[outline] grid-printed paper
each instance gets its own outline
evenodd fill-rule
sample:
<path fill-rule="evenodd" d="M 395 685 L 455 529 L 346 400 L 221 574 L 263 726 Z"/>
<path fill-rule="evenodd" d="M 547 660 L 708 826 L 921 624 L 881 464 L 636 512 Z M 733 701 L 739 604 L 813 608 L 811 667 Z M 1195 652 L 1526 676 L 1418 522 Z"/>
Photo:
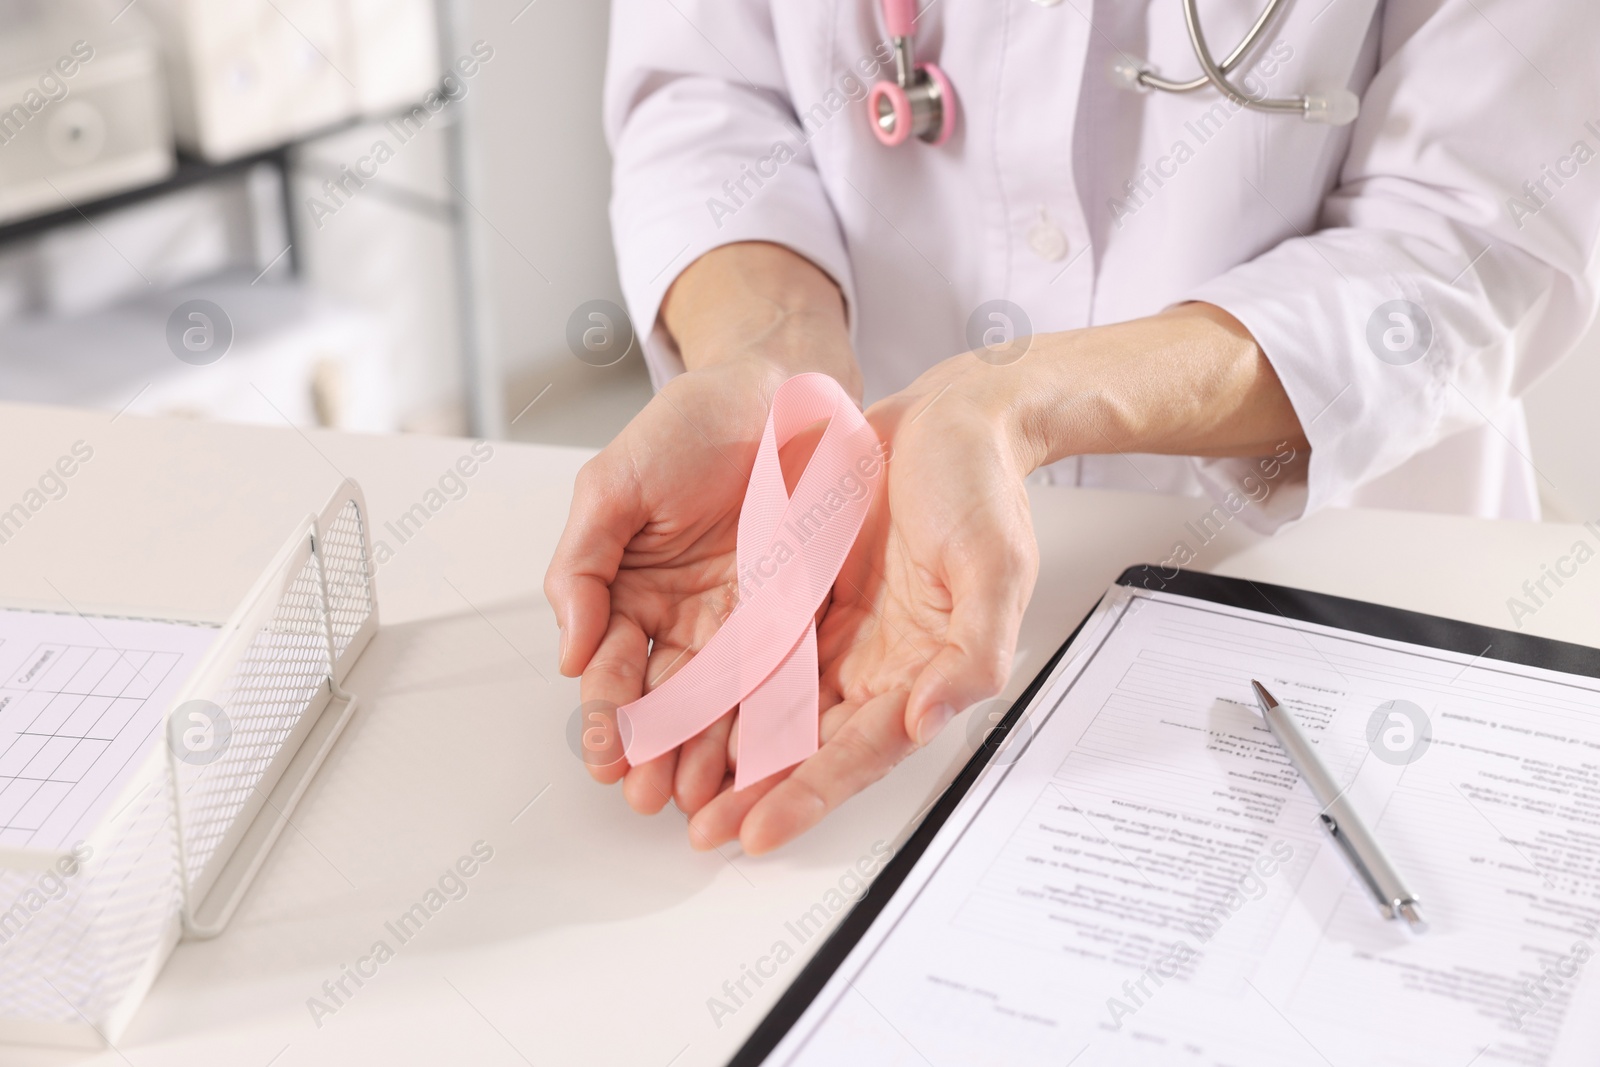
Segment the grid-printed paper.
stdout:
<path fill-rule="evenodd" d="M 0 609 L 0 847 L 56 850 L 69 849 L 89 833 L 152 746 L 162 744 L 161 725 L 168 704 L 217 634 L 216 628 L 177 623 Z"/>

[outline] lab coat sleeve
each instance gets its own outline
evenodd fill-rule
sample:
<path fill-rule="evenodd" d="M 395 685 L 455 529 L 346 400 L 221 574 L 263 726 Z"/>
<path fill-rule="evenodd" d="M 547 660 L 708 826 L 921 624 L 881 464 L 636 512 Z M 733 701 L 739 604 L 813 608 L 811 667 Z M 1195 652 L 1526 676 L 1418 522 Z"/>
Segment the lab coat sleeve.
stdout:
<path fill-rule="evenodd" d="M 684 369 L 682 359 L 657 319 L 662 300 L 679 273 L 712 248 L 739 241 L 766 241 L 785 245 L 826 271 L 842 289 L 848 306 L 853 306 L 851 270 L 839 226 L 786 92 L 780 56 L 766 0 L 614 0 L 604 105 L 606 134 L 614 156 L 611 219 L 623 291 L 657 387 Z"/>
<path fill-rule="evenodd" d="M 1517 421 L 1506 413 L 1511 401 L 1575 345 L 1595 317 L 1595 237 L 1600 228 L 1600 74 L 1592 43 L 1600 26 L 1589 5 L 1539 4 L 1495 7 L 1487 14 L 1471 0 L 1386 3 L 1375 75 L 1365 94 L 1339 181 L 1326 199 L 1316 230 L 1287 240 L 1186 295 L 1225 308 L 1251 331 L 1282 381 L 1312 447 L 1309 465 L 1297 464 L 1306 483 L 1271 495 L 1251 523 L 1269 530 L 1334 501 L 1458 430 L 1504 420 L 1516 448 Z M 1201 478 L 1219 496 L 1250 472 L 1252 461 L 1196 460 Z"/>

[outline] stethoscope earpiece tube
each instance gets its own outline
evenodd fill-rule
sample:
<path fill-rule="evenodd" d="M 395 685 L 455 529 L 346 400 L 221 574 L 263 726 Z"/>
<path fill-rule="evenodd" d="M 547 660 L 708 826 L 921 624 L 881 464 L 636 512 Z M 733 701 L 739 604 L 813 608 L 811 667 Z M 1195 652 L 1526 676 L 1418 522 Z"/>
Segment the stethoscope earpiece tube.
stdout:
<path fill-rule="evenodd" d="M 1359 97 L 1348 89 L 1339 89 L 1326 93 L 1282 98 L 1250 95 L 1233 83 L 1229 77 L 1286 4 L 1288 0 L 1271 0 L 1235 48 L 1219 64 L 1210 50 L 1199 21 L 1198 0 L 1181 0 L 1192 49 L 1202 71 L 1199 77 L 1181 82 L 1161 77 L 1150 68 L 1120 53 L 1112 59 L 1109 70 L 1110 80 L 1120 88 L 1136 91 L 1191 92 L 1210 85 L 1238 105 L 1265 112 L 1297 114 L 1307 121 L 1334 126 L 1348 125 L 1359 114 Z"/>

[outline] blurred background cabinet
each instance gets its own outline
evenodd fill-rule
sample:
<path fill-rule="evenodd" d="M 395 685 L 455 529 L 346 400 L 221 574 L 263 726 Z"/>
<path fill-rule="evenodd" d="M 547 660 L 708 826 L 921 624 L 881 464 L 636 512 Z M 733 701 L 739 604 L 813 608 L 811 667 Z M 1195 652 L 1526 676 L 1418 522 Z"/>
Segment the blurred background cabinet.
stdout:
<path fill-rule="evenodd" d="M 428 0 L 150 0 L 140 5 L 157 28 L 169 59 L 175 129 L 179 146 L 196 157 L 220 162 L 319 132 L 358 115 L 375 115 L 417 102 L 438 83 L 441 66 L 436 11 Z"/>
<path fill-rule="evenodd" d="M 0 224 L 59 207 L 63 198 L 91 199 L 165 178 L 175 166 L 165 81 L 157 41 L 134 20 L 100 30 L 85 17 L 87 10 L 68 3 L 47 3 L 42 0 L 5 0 L 0 3 Z"/>
<path fill-rule="evenodd" d="M 545 6 L 420 0 L 0 0 L 0 397 L 122 410 L 374 430 L 543 434 L 549 439 L 603 440 L 649 395 L 638 353 L 607 373 L 580 364 L 565 348 L 565 321 L 574 308 L 599 296 L 620 301 L 606 226 L 609 164 L 598 126 L 605 6 L 546 0 Z M 193 367 L 166 353 L 161 315 L 210 292 L 236 323 L 231 351 L 215 363 Z M 557 378 L 570 398 L 543 419 L 513 417 Z M 562 108 L 529 108 L 527 100 L 561 98 Z"/>

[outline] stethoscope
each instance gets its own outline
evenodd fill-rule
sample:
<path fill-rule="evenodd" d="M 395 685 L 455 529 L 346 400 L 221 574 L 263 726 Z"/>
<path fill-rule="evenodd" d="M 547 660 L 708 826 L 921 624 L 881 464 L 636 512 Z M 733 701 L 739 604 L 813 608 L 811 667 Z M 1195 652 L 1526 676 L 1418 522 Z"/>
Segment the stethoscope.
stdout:
<path fill-rule="evenodd" d="M 1295 97 L 1250 96 L 1228 78 L 1287 2 L 1270 0 L 1246 35 L 1220 63 L 1212 55 L 1199 21 L 1197 0 L 1181 0 L 1188 34 L 1201 76 L 1182 82 L 1161 77 L 1148 66 L 1119 54 L 1110 71 L 1116 84 L 1129 90 L 1186 93 L 1211 85 L 1236 105 L 1270 113 L 1297 114 L 1306 121 L 1341 127 L 1356 119 L 1360 99 L 1347 88 Z M 894 47 L 896 81 L 876 83 L 867 98 L 873 134 L 885 145 L 899 145 L 913 135 L 934 146 L 944 143 L 953 132 L 957 100 L 948 78 L 935 64 L 915 62 L 912 39 L 916 0 L 882 0 L 885 22 Z"/>

